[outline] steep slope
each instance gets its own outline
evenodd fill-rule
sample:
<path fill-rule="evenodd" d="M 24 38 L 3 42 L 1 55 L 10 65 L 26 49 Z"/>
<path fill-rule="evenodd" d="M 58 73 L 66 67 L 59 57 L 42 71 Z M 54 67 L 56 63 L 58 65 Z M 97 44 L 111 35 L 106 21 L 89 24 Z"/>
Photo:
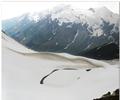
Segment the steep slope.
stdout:
<path fill-rule="evenodd" d="M 81 55 L 88 57 L 96 59 L 104 59 L 108 60 L 112 59 L 119 58 L 119 49 L 118 45 L 117 45 L 114 43 L 108 43 L 110 44 L 106 44 L 92 49 L 85 52 L 82 52 L 84 53 L 79 55 L 83 56 Z"/>
<path fill-rule="evenodd" d="M 13 50 L 23 53 L 38 53 L 34 51 L 30 49 L 29 49 L 22 45 L 21 44 L 10 37 L 3 33 L 2 34 L 2 43 L 3 45 L 2 46 L 11 50 Z"/>
<path fill-rule="evenodd" d="M 99 8 L 91 8 L 87 10 L 80 10 L 71 8 L 69 5 L 64 5 L 62 6 L 54 7 L 52 11 L 45 11 L 37 13 L 30 14 L 28 13 L 18 17 L 12 19 L 6 20 L 2 22 L 2 30 L 8 35 L 27 47 L 36 51 L 58 52 L 65 52 L 76 55 L 82 54 L 82 53 L 100 46 L 111 43 L 111 42 L 116 44 L 117 46 L 119 43 L 119 38 L 118 23 L 119 15 L 115 14 L 105 7 Z"/>

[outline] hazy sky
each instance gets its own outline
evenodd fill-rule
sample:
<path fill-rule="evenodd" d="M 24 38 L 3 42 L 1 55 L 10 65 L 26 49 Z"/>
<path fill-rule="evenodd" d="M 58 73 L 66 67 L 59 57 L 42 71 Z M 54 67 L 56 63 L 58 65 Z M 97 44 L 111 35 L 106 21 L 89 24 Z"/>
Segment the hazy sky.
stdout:
<path fill-rule="evenodd" d="M 100 7 L 104 6 L 111 10 L 112 12 L 119 13 L 119 3 L 117 2 L 3 2 L 2 5 L 2 19 L 7 19 L 13 17 L 18 16 L 24 13 L 29 12 L 40 11 L 48 9 L 51 9 L 56 6 L 62 4 L 68 4 L 68 5 L 70 4 L 73 8 L 86 9 Z"/>

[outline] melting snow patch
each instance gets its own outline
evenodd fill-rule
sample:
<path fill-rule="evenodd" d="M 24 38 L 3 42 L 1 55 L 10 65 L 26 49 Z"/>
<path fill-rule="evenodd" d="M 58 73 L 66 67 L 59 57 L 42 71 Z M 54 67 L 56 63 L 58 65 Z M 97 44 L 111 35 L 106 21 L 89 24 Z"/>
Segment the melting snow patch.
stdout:
<path fill-rule="evenodd" d="M 53 38 L 51 37 L 47 40 L 51 40 Z"/>
<path fill-rule="evenodd" d="M 67 28 L 72 28 L 72 25 L 67 25 Z"/>
<path fill-rule="evenodd" d="M 58 42 L 56 42 L 56 45 L 58 45 Z"/>
<path fill-rule="evenodd" d="M 103 35 L 103 31 L 99 26 L 95 24 L 92 28 L 93 28 L 93 32 L 92 36 L 98 36 L 98 37 L 102 35 Z"/>

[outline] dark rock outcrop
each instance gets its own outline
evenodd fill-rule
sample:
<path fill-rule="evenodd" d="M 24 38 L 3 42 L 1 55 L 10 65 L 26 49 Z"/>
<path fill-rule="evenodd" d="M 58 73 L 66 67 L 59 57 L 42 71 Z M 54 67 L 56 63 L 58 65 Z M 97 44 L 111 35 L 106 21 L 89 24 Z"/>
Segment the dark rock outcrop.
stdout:
<path fill-rule="evenodd" d="M 111 44 L 106 44 L 99 47 L 97 47 L 95 48 L 82 53 L 81 56 L 84 56 L 96 59 L 104 59 L 108 60 L 112 59 L 119 58 L 119 49 L 118 45 L 117 45 L 113 43 L 109 43 Z"/>
<path fill-rule="evenodd" d="M 119 100 L 119 89 L 116 89 L 112 94 L 109 92 L 105 94 L 100 98 L 94 99 L 92 100 Z"/>

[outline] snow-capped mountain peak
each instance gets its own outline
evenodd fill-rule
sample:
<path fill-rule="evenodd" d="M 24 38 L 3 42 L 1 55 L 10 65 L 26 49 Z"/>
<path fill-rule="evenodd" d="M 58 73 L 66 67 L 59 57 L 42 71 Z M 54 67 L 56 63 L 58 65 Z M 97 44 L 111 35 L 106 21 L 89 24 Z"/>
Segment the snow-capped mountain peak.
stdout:
<path fill-rule="evenodd" d="M 29 48 L 33 49 L 37 51 L 49 51 L 62 52 L 62 51 L 73 54 L 78 54 L 85 50 L 87 50 L 97 47 L 95 46 L 100 46 L 104 44 L 113 42 L 116 44 L 120 43 L 119 42 L 119 32 L 118 28 L 119 24 L 118 25 L 119 15 L 115 14 L 105 7 L 97 8 L 91 8 L 86 10 L 74 9 L 69 5 L 60 5 L 60 6 L 53 8 L 51 11 L 49 10 L 41 12 L 29 14 L 24 17 L 17 17 L 3 22 L 3 31 L 17 40 L 24 45 L 25 45 Z"/>
<path fill-rule="evenodd" d="M 65 23 L 80 23 L 84 24 L 86 23 L 91 26 L 97 24 L 101 24 L 101 19 L 105 20 L 106 22 L 110 22 L 112 24 L 116 23 L 118 20 L 118 15 L 116 15 L 113 13 L 107 8 L 103 6 L 104 7 L 96 8 L 90 8 L 87 10 L 74 9 L 69 5 L 61 5 L 54 7 L 51 11 L 47 10 L 42 12 L 36 13 L 37 12 L 33 13 L 30 13 L 29 15 L 29 19 L 35 22 L 39 22 L 40 19 L 41 21 L 41 19 L 46 17 L 49 13 L 51 16 L 52 20 L 56 19 L 59 20 L 59 25 L 62 25 L 63 21 Z"/>
<path fill-rule="evenodd" d="M 34 23 L 38 22 L 43 18 L 45 18 L 49 13 L 50 15 L 50 11 L 48 10 L 43 11 L 45 12 L 32 12 L 28 14 L 29 21 L 30 20 L 36 22 Z"/>
<path fill-rule="evenodd" d="M 77 23 L 81 23 L 81 22 L 85 24 L 86 23 L 87 23 L 92 26 L 92 25 L 96 24 L 101 23 L 101 19 L 105 19 L 104 20 L 111 23 L 112 24 L 117 22 L 118 16 L 114 16 L 114 12 L 113 14 L 109 9 L 105 7 L 95 8 L 91 8 L 87 10 L 83 10 L 71 9 L 73 8 L 69 5 L 65 6 L 64 4 L 64 7 L 57 7 L 60 9 L 55 9 L 55 12 L 53 8 L 53 11 L 55 13 L 52 13 L 52 19 L 55 20 L 53 19 L 58 19 L 60 23 L 60 25 L 64 22 L 70 22 Z"/>

